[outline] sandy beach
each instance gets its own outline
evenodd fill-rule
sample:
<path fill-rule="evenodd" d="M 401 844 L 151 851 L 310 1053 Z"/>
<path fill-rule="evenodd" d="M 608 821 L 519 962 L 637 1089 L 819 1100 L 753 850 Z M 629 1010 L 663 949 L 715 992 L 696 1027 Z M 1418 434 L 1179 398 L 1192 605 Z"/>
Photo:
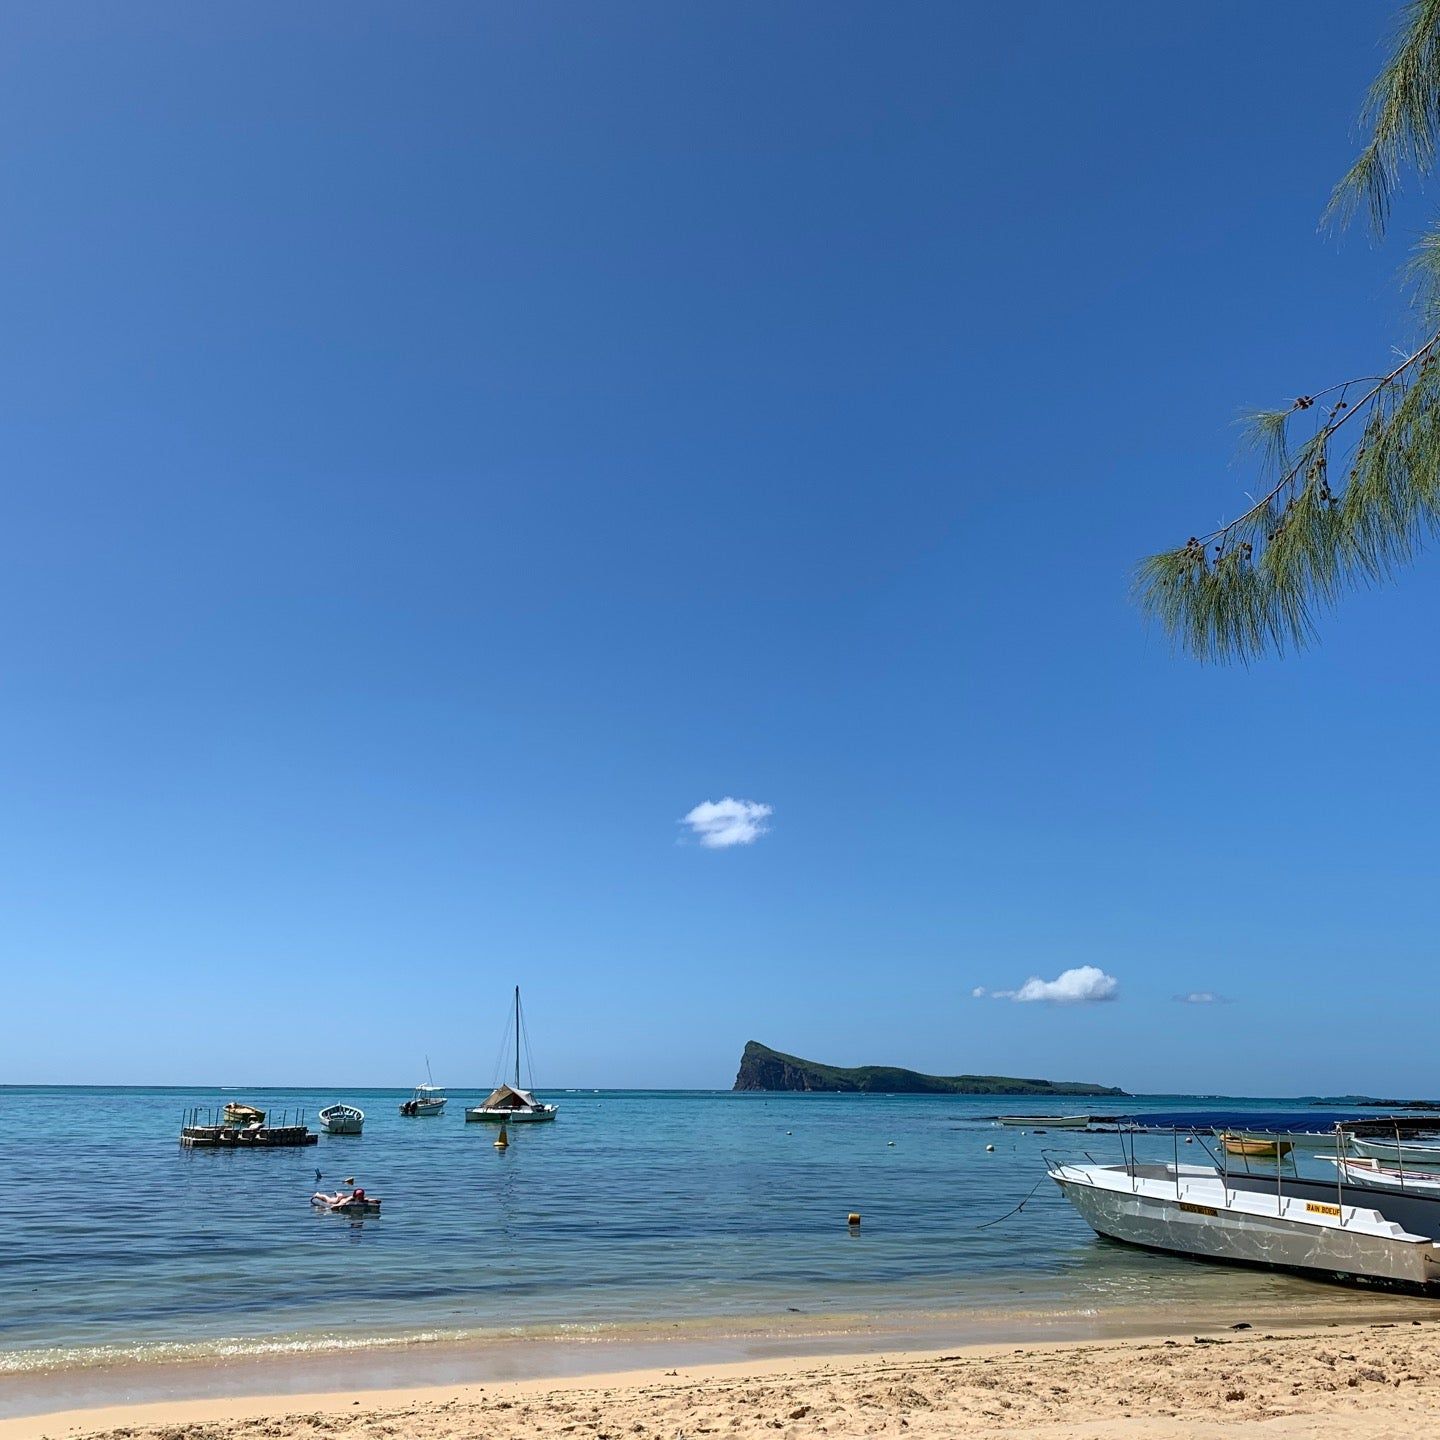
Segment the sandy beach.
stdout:
<path fill-rule="evenodd" d="M 67 1411 L 0 1421 L 0 1440 L 69 1440 L 82 1435 L 144 1440 L 303 1440 L 340 1435 L 360 1440 L 508 1440 L 537 1435 L 602 1440 L 638 1437 L 885 1435 L 914 1437 L 987 1436 L 1020 1432 L 1063 1440 L 1106 1437 L 1257 1436 L 1339 1436 L 1367 1440 L 1416 1435 L 1440 1421 L 1440 1325 L 1404 1320 L 1279 1332 L 1243 1330 L 1084 1344 L 989 1345 L 948 1352 L 755 1361 L 542 1380 L 374 1391 L 176 1401 Z"/>

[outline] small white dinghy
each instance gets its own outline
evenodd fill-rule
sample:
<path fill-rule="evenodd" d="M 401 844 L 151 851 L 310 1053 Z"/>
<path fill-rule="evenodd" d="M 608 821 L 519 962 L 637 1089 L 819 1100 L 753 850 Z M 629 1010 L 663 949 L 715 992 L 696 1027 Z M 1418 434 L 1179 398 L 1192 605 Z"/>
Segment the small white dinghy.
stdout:
<path fill-rule="evenodd" d="M 1004 1126 L 1046 1129 L 1086 1129 L 1091 1122 L 1092 1117 L 1087 1114 L 1073 1115 L 1019 1114 L 997 1116 L 998 1123 Z"/>
<path fill-rule="evenodd" d="M 318 1116 L 322 1128 L 326 1133 L 334 1135 L 361 1135 L 365 1117 L 364 1112 L 356 1107 L 338 1102 L 319 1111 Z"/>

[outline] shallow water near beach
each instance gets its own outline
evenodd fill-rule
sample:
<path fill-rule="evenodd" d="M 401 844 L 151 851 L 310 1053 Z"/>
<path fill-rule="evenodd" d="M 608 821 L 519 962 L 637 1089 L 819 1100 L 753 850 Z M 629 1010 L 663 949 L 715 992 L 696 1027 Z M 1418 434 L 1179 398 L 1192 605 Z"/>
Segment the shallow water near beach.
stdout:
<path fill-rule="evenodd" d="M 675 1331 L 901 1334 L 1012 1314 L 1059 1333 L 1122 1314 L 1253 1304 L 1273 1310 L 1337 1293 L 1296 1278 L 1204 1266 L 1099 1241 L 1043 1177 L 1046 1152 L 1120 1160 L 1116 1134 L 1025 1133 L 995 1125 L 996 1110 L 1054 1103 L 961 1097 L 695 1092 L 548 1092 L 562 1107 L 554 1125 L 513 1128 L 508 1151 L 496 1152 L 492 1127 L 464 1124 L 461 1093 L 441 1118 L 401 1118 L 402 1092 L 128 1090 L 0 1088 L 0 1377 L 35 1376 L 62 1369 L 320 1353 L 553 1337 L 580 1344 Z M 237 1153 L 181 1149 L 177 1139 L 183 1109 L 233 1098 L 309 1114 L 340 1097 L 367 1110 L 362 1137 L 328 1137 L 305 1149 Z M 311 1211 L 316 1169 L 329 1187 L 352 1177 L 385 1200 L 382 1217 L 356 1220 Z M 1078 1101 L 1093 1113 L 1190 1112 L 1213 1100 Z M 1285 1108 L 1283 1101 L 1224 1101 L 1226 1110 L 1259 1115 Z"/>

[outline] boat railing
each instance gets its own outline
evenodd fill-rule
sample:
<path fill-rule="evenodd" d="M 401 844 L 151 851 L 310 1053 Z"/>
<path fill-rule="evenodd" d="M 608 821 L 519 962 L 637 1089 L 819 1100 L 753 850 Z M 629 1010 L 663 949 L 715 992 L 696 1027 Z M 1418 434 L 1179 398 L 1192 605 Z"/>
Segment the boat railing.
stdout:
<path fill-rule="evenodd" d="M 1181 1142 L 1199 1144 L 1222 1187 L 1222 1203 L 1229 1207 L 1242 1188 L 1236 1182 L 1239 1177 L 1268 1178 L 1272 1172 L 1268 1156 L 1251 1155 L 1243 1145 L 1234 1157 L 1240 1164 L 1233 1166 L 1231 1151 L 1224 1142 L 1226 1131 L 1204 1130 L 1194 1126 L 1120 1128 L 1116 1133 L 1121 1152 L 1120 1170 L 1130 1179 L 1132 1193 L 1138 1193 L 1142 1181 L 1156 1179 L 1154 1161 L 1140 1161 L 1136 1148 L 1137 1136 L 1153 1140 L 1172 1139 L 1172 1160 L 1165 1168 L 1173 1180 L 1177 1202 L 1183 1200 L 1187 1190 L 1180 1155 Z M 1272 1146 L 1277 1216 L 1286 1214 L 1286 1178 L 1301 1180 L 1294 1137 L 1290 1131 L 1246 1129 L 1242 1138 Z M 1349 1136 L 1344 1122 L 1334 1124 L 1337 1221 L 1343 1227 L 1346 1223 L 1346 1150 Z M 1402 1164 L 1396 1171 L 1398 1189 L 1406 1190 Z M 1091 1165 L 1103 1164 L 1087 1151 L 1081 1152 Z M 1055 1161 L 1063 1166 L 1066 1162 L 1056 1153 Z"/>
<path fill-rule="evenodd" d="M 244 1128 L 225 1118 L 225 1105 L 202 1107 L 197 1105 L 182 1111 L 182 1130 L 188 1128 Z M 274 1111 L 268 1111 L 264 1120 L 259 1127 L 268 1130 L 299 1128 L 305 1125 L 307 1112 L 303 1109 L 296 1109 L 293 1113 L 287 1109 L 280 1112 L 277 1120 Z"/>

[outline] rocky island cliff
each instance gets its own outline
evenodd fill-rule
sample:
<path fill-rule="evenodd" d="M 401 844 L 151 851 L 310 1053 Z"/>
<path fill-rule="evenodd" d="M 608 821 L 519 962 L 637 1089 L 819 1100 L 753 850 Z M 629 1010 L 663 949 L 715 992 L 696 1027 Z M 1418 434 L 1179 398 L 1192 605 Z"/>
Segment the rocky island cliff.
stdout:
<path fill-rule="evenodd" d="M 1121 1089 L 1082 1082 L 1064 1082 L 1041 1079 L 978 1075 L 937 1076 L 890 1066 L 835 1067 L 774 1051 L 752 1040 L 745 1045 L 733 1089 L 737 1091 L 838 1091 L 880 1093 L 925 1093 L 987 1095 L 1122 1096 L 1127 1093 Z"/>

